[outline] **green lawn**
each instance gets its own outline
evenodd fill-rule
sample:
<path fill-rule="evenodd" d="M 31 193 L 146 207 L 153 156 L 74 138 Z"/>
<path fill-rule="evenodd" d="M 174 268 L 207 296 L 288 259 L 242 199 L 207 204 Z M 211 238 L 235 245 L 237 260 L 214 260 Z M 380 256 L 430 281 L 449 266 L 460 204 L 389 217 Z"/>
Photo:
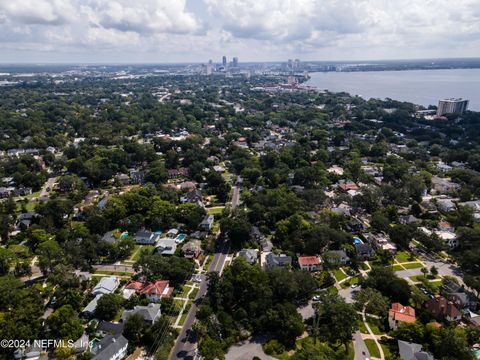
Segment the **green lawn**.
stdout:
<path fill-rule="evenodd" d="M 368 315 L 367 317 L 367 321 L 370 328 L 375 335 L 380 335 L 384 333 L 379 329 L 379 327 L 377 323 L 376 324 L 377 319 L 368 318 Z"/>
<path fill-rule="evenodd" d="M 196 296 L 199 290 L 199 288 L 194 288 L 192 292 L 189 297 L 191 299 L 195 299 Z"/>
<path fill-rule="evenodd" d="M 131 272 L 112 271 L 108 271 L 98 270 L 93 274 L 92 274 L 93 276 L 97 275 L 108 275 L 125 276 L 131 276 L 135 273 Z"/>
<path fill-rule="evenodd" d="M 180 320 L 178 324 L 179 326 L 183 326 L 184 323 L 187 317 L 188 313 L 189 312 L 184 312 L 180 318 Z"/>
<path fill-rule="evenodd" d="M 344 289 L 349 287 L 354 284 L 357 284 L 359 282 L 359 278 L 357 277 L 353 277 L 341 283 L 340 286 Z"/>
<path fill-rule="evenodd" d="M 371 357 L 381 358 L 380 357 L 380 352 L 374 340 L 372 339 L 367 339 L 366 338 L 365 343 L 369 351 Z"/>
<path fill-rule="evenodd" d="M 223 210 L 226 207 L 222 206 L 218 206 L 209 208 L 206 209 L 208 213 L 208 214 L 213 215 L 221 214 Z"/>
<path fill-rule="evenodd" d="M 415 263 L 402 264 L 405 269 L 414 269 L 423 267 L 423 265 L 419 262 L 413 262 Z"/>
<path fill-rule="evenodd" d="M 134 249 L 129 259 L 127 260 L 130 262 L 135 262 L 139 259 L 141 254 L 143 250 L 147 250 L 151 253 L 153 251 L 154 247 L 153 245 L 135 245 Z"/>
<path fill-rule="evenodd" d="M 394 271 L 400 271 L 405 269 L 401 267 L 403 266 L 397 264 L 397 265 L 390 266 L 390 268 Z"/>
<path fill-rule="evenodd" d="M 413 256 L 413 260 L 410 260 L 412 255 L 411 254 L 410 252 L 405 251 L 401 251 L 397 253 L 395 257 L 396 260 L 401 263 L 405 262 L 414 261 L 415 258 Z"/>
<path fill-rule="evenodd" d="M 334 271 L 334 275 L 337 281 L 338 282 L 346 278 L 347 276 L 343 273 L 341 269 L 337 269 L 335 270 Z"/>

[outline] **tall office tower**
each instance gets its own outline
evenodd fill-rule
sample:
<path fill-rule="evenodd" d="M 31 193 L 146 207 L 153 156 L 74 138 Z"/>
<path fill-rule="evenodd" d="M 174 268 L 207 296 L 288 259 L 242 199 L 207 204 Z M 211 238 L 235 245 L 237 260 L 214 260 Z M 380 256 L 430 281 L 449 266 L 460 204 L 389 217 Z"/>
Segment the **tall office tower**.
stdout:
<path fill-rule="evenodd" d="M 294 68 L 295 70 L 299 70 L 300 68 L 300 61 L 299 59 L 295 59 L 294 62 Z"/>
<path fill-rule="evenodd" d="M 225 69 L 227 66 L 227 58 L 228 57 L 224 56 L 222 58 L 222 64 Z"/>
<path fill-rule="evenodd" d="M 288 63 L 287 66 L 288 70 L 292 70 L 293 68 L 293 63 L 292 59 L 288 59 Z"/>
<path fill-rule="evenodd" d="M 464 112 L 468 109 L 469 100 L 464 100 L 461 98 L 452 98 L 448 99 L 445 99 L 439 100 L 439 102 L 437 110 L 437 116 L 442 116 L 446 114 L 449 114 L 456 113 L 460 114 Z"/>
<path fill-rule="evenodd" d="M 238 67 L 238 57 L 233 57 L 232 61 L 233 63 L 233 67 Z"/>

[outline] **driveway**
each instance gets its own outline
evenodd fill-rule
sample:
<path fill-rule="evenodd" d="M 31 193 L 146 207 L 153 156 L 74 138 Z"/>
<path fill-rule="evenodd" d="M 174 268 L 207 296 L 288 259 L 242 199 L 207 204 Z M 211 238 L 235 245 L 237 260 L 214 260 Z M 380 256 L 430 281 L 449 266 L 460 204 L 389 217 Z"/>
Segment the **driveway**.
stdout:
<path fill-rule="evenodd" d="M 360 290 L 360 287 L 358 287 L 353 289 L 350 287 L 345 288 L 347 289 L 340 289 L 338 292 L 339 295 L 344 298 L 347 303 L 354 303 L 353 295 Z"/>
<path fill-rule="evenodd" d="M 309 300 L 308 304 L 305 305 L 298 308 L 298 311 L 302 317 L 303 320 L 306 320 L 314 316 L 315 314 L 315 312 L 313 306 L 313 301 L 311 300 Z"/>
<path fill-rule="evenodd" d="M 234 346 L 230 347 L 225 355 L 225 360 L 252 360 L 253 357 L 257 357 L 263 360 L 276 360 L 276 359 L 264 353 L 261 345 L 266 339 L 262 337 L 254 337 L 247 341 L 233 345 Z"/>

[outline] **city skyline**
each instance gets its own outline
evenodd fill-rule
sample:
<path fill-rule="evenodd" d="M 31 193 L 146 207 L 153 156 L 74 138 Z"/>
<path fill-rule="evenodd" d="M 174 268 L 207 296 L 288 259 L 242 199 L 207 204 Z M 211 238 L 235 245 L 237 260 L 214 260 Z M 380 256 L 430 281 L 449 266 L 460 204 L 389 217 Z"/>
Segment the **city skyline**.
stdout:
<path fill-rule="evenodd" d="M 14 2 L 0 0 L 0 29 L 1 63 L 173 63 L 206 62 L 210 59 L 220 63 L 223 55 L 239 58 L 241 62 L 284 61 L 289 58 L 299 58 L 303 61 L 382 60 L 476 57 L 480 46 L 480 8 L 474 0 L 464 0 L 451 4 L 446 1 L 426 2 L 422 3 L 406 0 L 392 2 L 380 1 L 349 2 L 306 0 L 294 2 L 286 0 L 269 1 L 197 0 L 181 0 L 173 2 L 150 0 L 133 3 L 123 0 L 46 0 Z"/>

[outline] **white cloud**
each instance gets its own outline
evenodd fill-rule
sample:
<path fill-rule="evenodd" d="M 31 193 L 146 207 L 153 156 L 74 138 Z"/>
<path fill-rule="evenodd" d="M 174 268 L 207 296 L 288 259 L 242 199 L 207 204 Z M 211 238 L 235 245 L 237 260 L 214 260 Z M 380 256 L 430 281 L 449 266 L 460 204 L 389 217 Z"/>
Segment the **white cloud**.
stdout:
<path fill-rule="evenodd" d="M 15 60 L 15 48 L 23 55 L 30 51 L 32 60 L 36 51 L 52 51 L 52 53 L 77 54 L 83 53 L 93 61 L 98 54 L 116 53 L 112 61 L 134 58 L 149 61 L 205 61 L 226 54 L 252 60 L 284 59 L 290 57 L 299 57 L 303 59 L 323 59 L 424 57 L 477 56 L 480 45 L 480 0 L 394 0 L 135 0 L 0 0 L 0 48 L 6 48 Z"/>

